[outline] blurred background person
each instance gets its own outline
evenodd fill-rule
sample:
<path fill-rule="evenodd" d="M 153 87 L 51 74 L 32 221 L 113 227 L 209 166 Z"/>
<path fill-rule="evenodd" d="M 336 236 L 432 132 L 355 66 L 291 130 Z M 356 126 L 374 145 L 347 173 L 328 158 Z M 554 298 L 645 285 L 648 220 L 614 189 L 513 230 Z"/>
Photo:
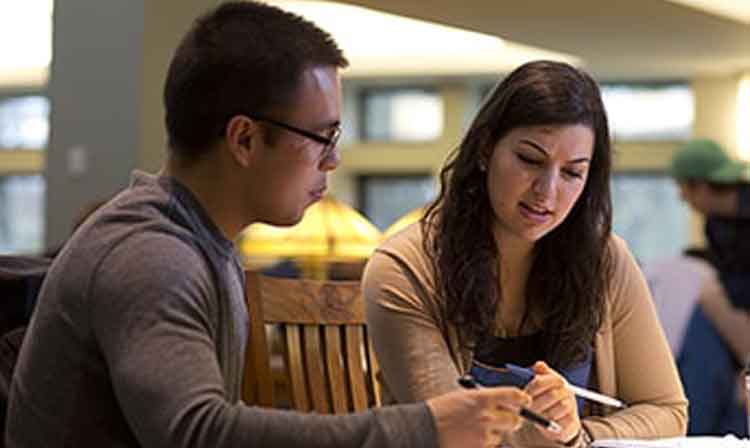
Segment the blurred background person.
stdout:
<path fill-rule="evenodd" d="M 750 203 L 747 196 L 749 176 L 748 165 L 731 159 L 717 143 L 708 139 L 696 139 L 681 147 L 673 156 L 671 172 L 679 187 L 682 199 L 695 211 L 705 217 L 706 251 L 691 253 L 701 257 L 681 258 L 654 263 L 644 268 L 667 333 L 671 338 L 681 378 L 689 401 L 689 434 L 747 434 L 746 406 L 738 379 L 750 347 L 750 317 L 747 312 L 750 283 L 750 271 L 746 249 L 750 236 L 747 214 Z"/>

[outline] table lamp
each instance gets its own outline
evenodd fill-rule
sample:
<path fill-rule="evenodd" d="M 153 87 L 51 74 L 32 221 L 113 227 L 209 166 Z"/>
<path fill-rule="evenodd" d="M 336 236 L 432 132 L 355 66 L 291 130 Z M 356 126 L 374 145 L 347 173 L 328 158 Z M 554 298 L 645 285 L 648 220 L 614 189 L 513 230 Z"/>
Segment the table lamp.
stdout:
<path fill-rule="evenodd" d="M 264 259 L 291 258 L 298 261 L 303 271 L 303 276 L 308 278 L 325 279 L 328 263 L 335 261 L 349 261 L 367 258 L 382 240 L 381 232 L 362 215 L 352 208 L 329 195 L 308 208 L 300 222 L 292 227 L 278 227 L 262 224 L 253 224 L 241 233 L 238 245 L 246 263 L 251 264 L 255 261 Z"/>

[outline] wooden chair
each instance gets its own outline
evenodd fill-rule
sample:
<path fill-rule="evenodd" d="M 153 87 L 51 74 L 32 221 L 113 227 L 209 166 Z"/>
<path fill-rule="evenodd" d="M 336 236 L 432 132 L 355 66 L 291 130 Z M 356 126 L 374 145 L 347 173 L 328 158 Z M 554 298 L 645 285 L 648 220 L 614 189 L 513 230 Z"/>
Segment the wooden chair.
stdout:
<path fill-rule="evenodd" d="M 364 305 L 359 283 L 355 281 L 321 281 L 273 278 L 247 270 L 246 294 L 250 323 L 243 388 L 243 398 L 246 403 L 269 407 L 278 406 L 274 396 L 274 380 L 272 375 L 266 325 L 277 325 L 280 331 L 284 371 L 290 394 L 291 408 L 304 412 L 313 411 L 320 413 L 344 413 L 363 410 L 381 403 L 375 376 L 378 369 L 371 343 L 367 335 L 364 316 Z"/>

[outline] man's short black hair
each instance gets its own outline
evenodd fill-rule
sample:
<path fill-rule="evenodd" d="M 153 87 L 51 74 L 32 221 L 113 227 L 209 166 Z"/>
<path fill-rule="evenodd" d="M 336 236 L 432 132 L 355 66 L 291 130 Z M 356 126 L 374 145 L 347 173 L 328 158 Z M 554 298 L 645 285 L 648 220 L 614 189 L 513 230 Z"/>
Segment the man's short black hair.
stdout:
<path fill-rule="evenodd" d="M 190 158 L 197 157 L 221 135 L 230 118 L 239 114 L 260 115 L 272 108 L 288 104 L 305 70 L 317 66 L 347 67 L 348 62 L 331 36 L 311 22 L 276 7 L 253 1 L 226 2 L 197 19 L 176 50 L 169 68 L 164 90 L 164 99 L 169 148 L 177 154 Z"/>

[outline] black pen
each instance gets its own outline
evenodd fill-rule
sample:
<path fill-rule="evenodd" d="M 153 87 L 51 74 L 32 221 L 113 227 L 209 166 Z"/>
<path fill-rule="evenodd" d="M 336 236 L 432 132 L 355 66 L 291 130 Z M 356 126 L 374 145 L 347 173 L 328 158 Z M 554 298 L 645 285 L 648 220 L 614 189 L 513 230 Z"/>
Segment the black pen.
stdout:
<path fill-rule="evenodd" d="M 561 428 L 557 423 L 542 416 L 524 407 L 521 407 L 519 413 L 520 416 L 549 430 L 557 433 L 561 432 Z M 480 384 L 476 382 L 472 376 L 468 374 L 458 378 L 458 382 L 463 388 L 470 389 L 479 389 L 483 387 Z M 508 406 L 505 408 L 511 410 Z"/>

